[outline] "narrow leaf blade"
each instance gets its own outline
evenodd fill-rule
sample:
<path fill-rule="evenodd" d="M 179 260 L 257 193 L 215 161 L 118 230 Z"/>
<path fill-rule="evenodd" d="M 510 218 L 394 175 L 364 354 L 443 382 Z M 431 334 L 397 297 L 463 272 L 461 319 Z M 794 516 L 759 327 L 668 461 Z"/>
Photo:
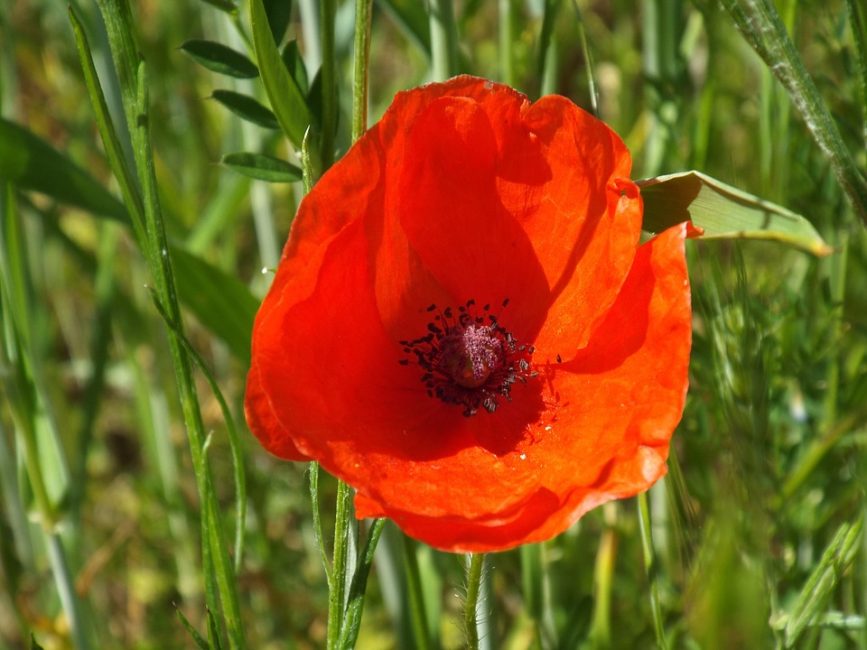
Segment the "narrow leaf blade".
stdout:
<path fill-rule="evenodd" d="M 259 74 L 258 67 L 243 54 L 231 48 L 216 42 L 205 40 L 190 40 L 181 45 L 180 49 L 201 65 L 214 72 L 236 78 L 256 78 Z"/>
<path fill-rule="evenodd" d="M 276 183 L 286 183 L 299 181 L 303 178 L 301 169 L 279 158 L 264 154 L 243 152 L 224 155 L 222 163 L 237 172 L 255 179 Z"/>
<path fill-rule="evenodd" d="M 832 250 L 806 218 L 783 207 L 751 195 L 697 171 L 687 171 L 637 181 L 644 201 L 644 230 L 658 232 L 689 219 L 700 233 L 699 239 L 756 239 L 773 240 L 790 245 L 820 256 L 830 254 Z"/>
<path fill-rule="evenodd" d="M 13 122 L 0 118 L 0 175 L 23 189 L 40 192 L 60 202 L 76 206 L 98 215 L 122 221 L 127 221 L 126 211 L 122 203 L 111 194 L 96 180 L 80 167 L 64 156 L 45 141 Z"/>
<path fill-rule="evenodd" d="M 286 69 L 274 40 L 262 0 L 251 0 L 250 5 L 253 42 L 260 72 L 270 102 L 280 126 L 289 139 L 296 147 L 300 147 L 305 132 L 311 120 L 310 113 L 303 94 Z"/>

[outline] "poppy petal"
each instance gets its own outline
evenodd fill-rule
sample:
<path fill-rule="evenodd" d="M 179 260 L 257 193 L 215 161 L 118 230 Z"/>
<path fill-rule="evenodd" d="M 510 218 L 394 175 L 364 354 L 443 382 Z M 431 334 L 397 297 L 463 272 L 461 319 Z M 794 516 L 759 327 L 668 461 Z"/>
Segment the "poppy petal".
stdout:
<path fill-rule="evenodd" d="M 684 225 L 666 231 L 639 248 L 632 269 L 613 307 L 594 333 L 586 349 L 572 361 L 552 368 L 551 399 L 557 400 L 551 409 L 555 418 L 545 431 L 519 448 L 527 460 L 524 473 L 536 476 L 536 486 L 506 508 L 481 517 L 424 517 L 409 509 L 396 511 L 390 502 L 378 502 L 368 493 L 358 493 L 359 514 L 389 515 L 408 533 L 442 549 L 454 551 L 480 551 L 495 550 L 527 542 L 547 539 L 568 527 L 590 509 L 612 499 L 631 496 L 646 489 L 664 474 L 670 437 L 682 413 L 686 393 L 691 321 L 688 281 L 683 251 Z M 454 489 L 479 492 L 480 476 L 474 474 Z M 517 485 L 530 486 L 517 464 L 511 468 Z"/>
<path fill-rule="evenodd" d="M 392 517 L 407 533 L 447 550 L 495 550 L 555 535 L 594 505 L 644 489 L 663 472 L 669 438 L 682 409 L 689 349 L 689 297 L 683 253 L 683 228 L 674 229 L 637 248 L 642 206 L 636 186 L 628 179 L 630 160 L 623 143 L 609 128 L 562 98 L 544 98 L 534 104 L 507 87 L 469 76 L 399 94 L 386 114 L 320 181 L 302 202 L 272 286 L 256 318 L 246 404 L 249 426 L 268 450 L 287 459 L 312 458 L 357 489 L 357 514 Z M 537 347 L 532 363 L 542 376 L 514 387 L 493 413 L 464 417 L 460 408 L 429 396 L 406 341 L 422 336 L 439 310 L 471 300 L 503 306 L 499 321 L 522 342 Z M 670 381 L 649 376 L 662 368 L 669 371 Z"/>

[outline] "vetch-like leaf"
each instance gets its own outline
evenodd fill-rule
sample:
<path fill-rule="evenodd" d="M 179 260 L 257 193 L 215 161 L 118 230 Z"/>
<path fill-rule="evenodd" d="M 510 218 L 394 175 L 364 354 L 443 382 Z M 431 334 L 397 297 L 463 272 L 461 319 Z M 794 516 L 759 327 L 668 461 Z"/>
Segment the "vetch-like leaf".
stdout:
<path fill-rule="evenodd" d="M 42 139 L 15 123 L 0 117 L 0 175 L 20 188 L 40 192 L 58 201 L 79 207 L 98 215 L 123 221 L 127 219 L 123 204 L 90 175 Z"/>
<path fill-rule="evenodd" d="M 217 73 L 237 78 L 254 78 L 258 76 L 258 67 L 243 54 L 231 48 L 216 42 L 205 40 L 189 40 L 179 48 L 204 67 Z"/>
<path fill-rule="evenodd" d="M 675 224 L 688 220 L 698 229 L 697 236 L 704 239 L 759 239 L 779 241 L 820 256 L 829 254 L 832 250 L 806 218 L 785 208 L 735 188 L 697 171 L 687 171 L 637 181 L 644 203 L 644 229 L 653 232 L 660 232 Z"/>
<path fill-rule="evenodd" d="M 225 155 L 222 160 L 223 164 L 240 173 L 252 178 L 277 183 L 287 183 L 302 180 L 302 173 L 301 169 L 279 158 L 265 154 L 242 152 Z"/>
<path fill-rule="evenodd" d="M 296 147 L 300 147 L 305 132 L 311 120 L 310 113 L 303 94 L 288 72 L 282 60 L 271 31 L 266 13 L 261 0 L 251 0 L 250 7 L 253 41 L 260 72 L 270 102 L 280 126 L 289 139 Z"/>
<path fill-rule="evenodd" d="M 250 96 L 227 90 L 215 90 L 211 97 L 216 100 L 241 118 L 263 127 L 271 129 L 279 129 L 280 125 L 273 112 Z"/>

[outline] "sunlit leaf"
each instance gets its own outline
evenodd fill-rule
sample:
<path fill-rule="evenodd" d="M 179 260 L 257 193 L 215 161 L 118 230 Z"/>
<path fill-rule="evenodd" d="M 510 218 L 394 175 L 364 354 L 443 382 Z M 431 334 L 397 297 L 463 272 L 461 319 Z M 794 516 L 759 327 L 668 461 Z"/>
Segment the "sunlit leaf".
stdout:
<path fill-rule="evenodd" d="M 651 232 L 660 232 L 673 225 L 690 219 L 697 230 L 696 235 L 703 239 L 753 239 L 774 240 L 800 248 L 816 255 L 827 255 L 832 251 L 809 221 L 802 216 L 783 207 L 759 198 L 728 185 L 697 171 L 687 171 L 637 181 L 644 201 L 644 229 Z"/>

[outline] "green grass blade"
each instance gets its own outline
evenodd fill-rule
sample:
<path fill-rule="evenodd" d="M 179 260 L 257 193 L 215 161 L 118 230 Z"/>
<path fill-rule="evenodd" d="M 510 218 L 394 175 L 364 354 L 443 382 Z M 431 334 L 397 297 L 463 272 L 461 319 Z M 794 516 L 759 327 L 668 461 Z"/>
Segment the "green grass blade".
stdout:
<path fill-rule="evenodd" d="M 178 338 L 182 343 L 188 355 L 205 377 L 213 394 L 219 405 L 227 430 L 233 465 L 235 487 L 236 509 L 235 545 L 234 554 L 235 570 L 240 571 L 243 555 L 247 497 L 246 492 L 246 481 L 241 443 L 233 415 L 213 374 L 205 362 L 186 337 L 168 317 L 154 293 L 152 293 L 153 302 L 163 319 L 167 327 L 173 330 Z"/>
<path fill-rule="evenodd" d="M 540 31 L 536 67 L 537 77 L 540 83 L 540 95 L 549 94 L 554 91 L 557 64 L 554 37 L 554 29 L 556 18 L 558 14 L 562 0 L 545 0 L 544 4 L 542 24 Z"/>
<path fill-rule="evenodd" d="M 427 609 L 425 602 L 424 590 L 421 581 L 417 555 L 416 542 L 405 535 L 401 534 L 403 545 L 403 555 L 407 594 L 406 610 L 408 610 L 413 647 L 419 650 L 428 650 L 432 647 L 429 621 L 427 619 Z"/>
<path fill-rule="evenodd" d="M 192 625 L 183 613 L 180 608 L 176 607 L 176 613 L 179 620 L 184 628 L 188 633 L 199 650 L 211 650 L 210 644 L 208 642 Z"/>
<path fill-rule="evenodd" d="M 113 59 L 119 75 L 125 112 L 131 133 L 134 155 L 141 186 L 147 238 L 144 242 L 144 251 L 159 299 L 170 319 L 179 330 L 183 331 L 179 304 L 163 216 L 158 196 L 154 159 L 151 143 L 147 71 L 144 63 L 138 56 L 132 28 L 132 18 L 127 0 L 99 0 L 98 4 L 107 28 Z M 229 555 L 221 520 L 221 514 L 213 488 L 213 481 L 205 452 L 204 426 L 189 361 L 179 340 L 170 328 L 169 346 L 198 489 L 203 509 L 203 536 L 208 542 L 225 623 L 232 648 L 244 648 L 245 642 L 234 570 Z"/>
<path fill-rule="evenodd" d="M 360 626 L 364 605 L 367 581 L 377 546 L 385 524 L 386 519 L 376 519 L 371 524 L 358 566 L 353 577 L 348 596 L 348 601 L 343 625 L 338 646 L 342 650 L 349 650 L 355 646 Z"/>
<path fill-rule="evenodd" d="M 867 9 L 863 3 L 856 0 L 847 0 L 850 23 L 855 43 L 857 65 L 859 72 L 859 84 L 861 96 L 862 116 L 862 132 L 864 143 L 864 148 L 867 149 Z"/>
<path fill-rule="evenodd" d="M 140 246 L 144 246 L 145 239 L 144 212 L 140 188 L 137 179 L 127 163 L 127 158 L 111 116 L 103 89 L 100 84 L 92 56 L 90 46 L 83 26 L 75 11 L 70 7 L 69 17 L 72 27 L 80 63 L 85 80 L 85 84 L 95 115 L 98 130 L 112 171 L 119 185 L 132 222 L 134 232 Z"/>
<path fill-rule="evenodd" d="M 305 98 L 285 67 L 274 40 L 262 0 L 250 0 L 250 7 L 253 41 L 261 77 L 272 108 L 283 131 L 296 148 L 300 147 L 305 132 L 312 120 Z"/>
<path fill-rule="evenodd" d="M 429 0 L 428 5 L 432 63 L 431 77 L 433 81 L 444 81 L 457 73 L 457 28 L 454 13 L 453 0 Z"/>
<path fill-rule="evenodd" d="M 768 0 L 723 0 L 723 5 L 732 17 L 736 26 L 786 89 L 805 122 L 814 140 L 830 162 L 839 183 L 849 199 L 856 214 L 867 224 L 867 180 L 859 170 L 842 137 L 836 124 L 789 36 L 773 3 Z"/>
<path fill-rule="evenodd" d="M 786 647 L 793 647 L 807 626 L 814 622 L 826 605 L 830 595 L 853 560 L 858 550 L 863 530 L 863 518 L 859 518 L 855 523 L 845 523 L 839 527 L 832 540 L 823 553 L 819 562 L 805 584 L 791 610 L 785 630 Z"/>
<path fill-rule="evenodd" d="M 778 241 L 820 256 L 833 252 L 809 221 L 802 216 L 714 179 L 698 171 L 687 171 L 637 181 L 644 201 L 644 230 L 657 233 L 680 222 L 691 220 L 694 226 L 702 230 L 701 239 L 760 239 Z"/>
<path fill-rule="evenodd" d="M 657 559 L 651 531 L 651 518 L 647 492 L 643 492 L 637 496 L 639 528 L 641 540 L 644 563 L 650 590 L 651 609 L 657 646 L 660 650 L 664 650 L 668 648 L 659 593 L 659 587 L 657 575 Z"/>
<path fill-rule="evenodd" d="M 80 167 L 54 149 L 51 145 L 19 125 L 0 117 L 0 176 L 24 189 L 40 192 L 60 202 L 76 206 L 98 215 L 122 221 L 127 219 L 125 207 L 97 181 Z"/>

